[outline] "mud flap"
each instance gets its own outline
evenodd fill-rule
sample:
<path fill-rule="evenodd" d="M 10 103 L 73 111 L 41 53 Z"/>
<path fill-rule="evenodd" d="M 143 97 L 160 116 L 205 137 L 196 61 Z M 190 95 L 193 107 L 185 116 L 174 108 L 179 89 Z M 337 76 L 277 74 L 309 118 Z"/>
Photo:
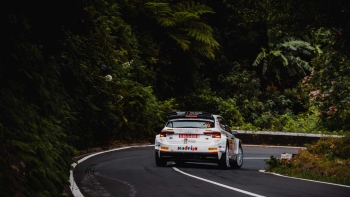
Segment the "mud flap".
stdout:
<path fill-rule="evenodd" d="M 234 149 L 234 154 L 238 154 L 239 150 L 239 148 L 240 140 L 237 138 L 235 138 L 234 141 L 235 148 Z"/>

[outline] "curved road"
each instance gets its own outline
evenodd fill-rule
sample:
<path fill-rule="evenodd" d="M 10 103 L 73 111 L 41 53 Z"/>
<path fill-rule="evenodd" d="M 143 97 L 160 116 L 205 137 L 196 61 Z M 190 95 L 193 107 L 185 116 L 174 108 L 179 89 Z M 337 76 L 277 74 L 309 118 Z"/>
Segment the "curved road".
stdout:
<path fill-rule="evenodd" d="M 241 197 L 258 196 L 280 197 L 284 196 L 289 197 L 293 196 L 304 197 L 308 196 L 327 197 L 331 196 L 344 197 L 349 197 L 350 191 L 350 186 L 346 186 L 291 178 L 262 172 L 265 168 L 265 159 L 268 159 L 272 155 L 279 158 L 282 153 L 297 153 L 297 148 L 289 147 L 248 146 L 243 146 L 244 152 L 244 162 L 242 168 L 236 169 L 222 170 L 218 168 L 216 164 L 204 163 L 189 163 L 179 166 L 169 161 L 167 167 L 156 167 L 154 159 L 154 146 L 127 147 L 88 156 L 80 160 L 79 164 L 75 166 L 71 182 L 73 183 L 71 187 L 73 194 L 77 197 L 161 197 L 169 196 L 178 197 L 230 197 L 234 196 Z"/>

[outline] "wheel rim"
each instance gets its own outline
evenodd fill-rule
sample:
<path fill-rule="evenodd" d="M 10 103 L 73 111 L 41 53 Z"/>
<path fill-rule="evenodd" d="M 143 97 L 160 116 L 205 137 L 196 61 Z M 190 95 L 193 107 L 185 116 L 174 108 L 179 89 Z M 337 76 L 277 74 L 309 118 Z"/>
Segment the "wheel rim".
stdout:
<path fill-rule="evenodd" d="M 237 158 L 237 165 L 240 166 L 242 165 L 243 161 L 243 152 L 241 147 L 240 146 L 238 151 Z"/>

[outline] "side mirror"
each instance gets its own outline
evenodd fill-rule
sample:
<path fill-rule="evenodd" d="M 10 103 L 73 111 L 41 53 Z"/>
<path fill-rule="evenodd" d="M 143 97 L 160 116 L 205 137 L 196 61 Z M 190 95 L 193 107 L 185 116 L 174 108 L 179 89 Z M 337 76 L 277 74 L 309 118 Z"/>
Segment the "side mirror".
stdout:
<path fill-rule="evenodd" d="M 231 130 L 231 132 L 234 136 L 235 135 L 239 133 L 235 130 Z"/>

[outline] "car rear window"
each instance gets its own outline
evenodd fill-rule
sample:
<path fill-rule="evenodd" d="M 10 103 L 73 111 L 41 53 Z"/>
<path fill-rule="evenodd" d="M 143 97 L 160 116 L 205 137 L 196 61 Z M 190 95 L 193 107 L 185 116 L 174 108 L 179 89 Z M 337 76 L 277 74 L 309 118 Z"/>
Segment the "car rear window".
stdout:
<path fill-rule="evenodd" d="M 167 125 L 165 126 L 172 128 L 214 128 L 214 123 L 213 121 L 195 120 L 177 120 L 175 121 L 169 121 Z"/>

